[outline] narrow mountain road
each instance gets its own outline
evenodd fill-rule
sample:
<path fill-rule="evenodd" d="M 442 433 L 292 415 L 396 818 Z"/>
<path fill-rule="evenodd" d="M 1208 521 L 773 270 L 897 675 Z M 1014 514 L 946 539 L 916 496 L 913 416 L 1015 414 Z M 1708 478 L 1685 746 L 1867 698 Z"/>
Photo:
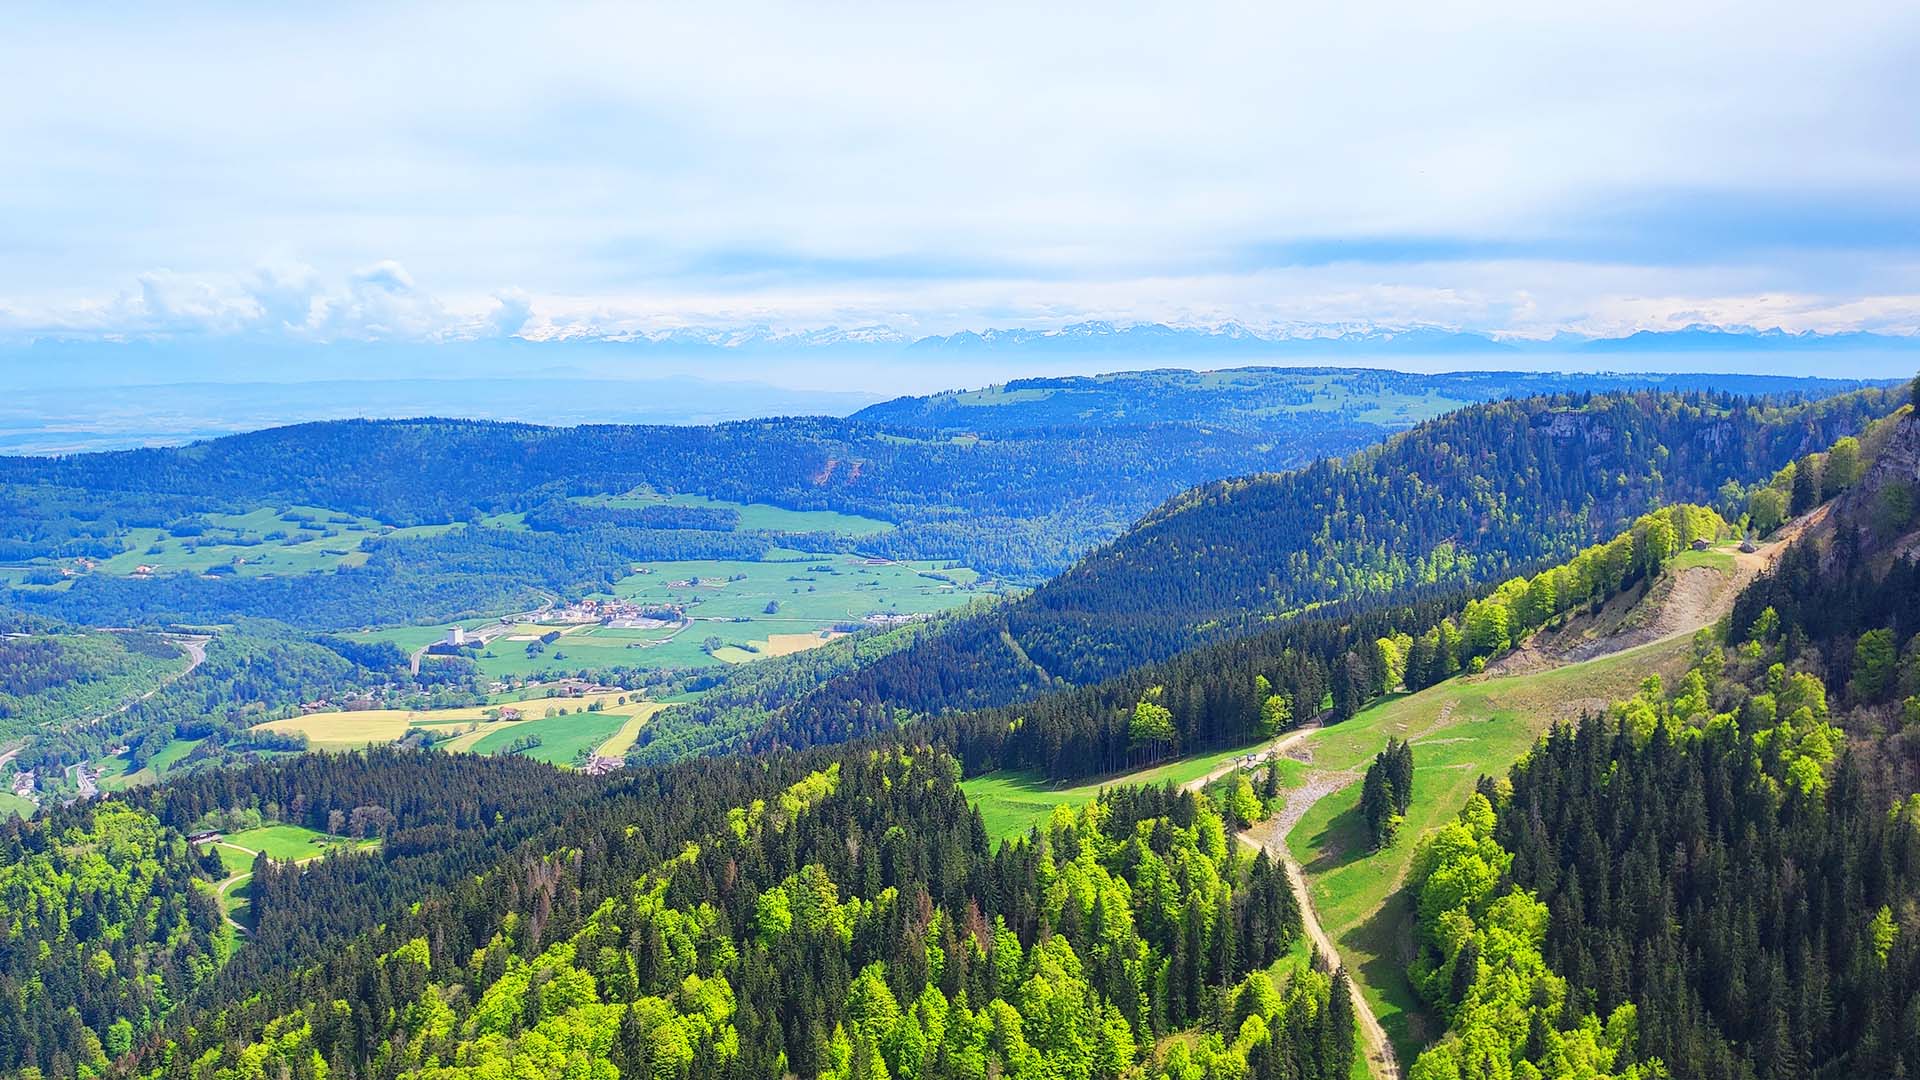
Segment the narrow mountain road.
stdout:
<path fill-rule="evenodd" d="M 1351 783 L 1355 777 L 1344 772 L 1310 778 L 1306 784 L 1287 793 L 1287 804 L 1267 820 L 1239 834 L 1241 842 L 1268 853 L 1270 859 L 1283 868 L 1302 918 L 1303 928 L 1312 946 L 1336 968 L 1342 965 L 1339 952 L 1320 923 L 1305 884 L 1304 873 L 1288 852 L 1285 842 L 1286 834 L 1320 798 Z M 1400 1066 L 1383 1028 L 1359 989 L 1357 981 L 1350 978 L 1349 984 L 1354 1012 L 1358 1019 L 1371 1074 L 1384 1080 L 1400 1080 Z M 1318 717 L 1271 740 L 1262 747 L 1220 765 L 1204 775 L 1182 785 L 1181 790 L 1195 792 L 1238 769 L 1257 766 L 1279 756 L 1323 726 Z"/>
<path fill-rule="evenodd" d="M 217 884 L 217 894 L 222 900 L 222 915 L 227 923 L 243 936 L 251 936 L 251 929 L 234 919 L 225 902 L 227 892 L 252 876 L 251 869 L 231 875 Z M 247 854 L 250 859 L 258 857 L 259 852 L 224 840 L 216 841 L 216 846 L 226 847 Z"/>
<path fill-rule="evenodd" d="M 1187 782 L 1180 787 L 1181 791 L 1198 792 L 1216 780 L 1228 775 L 1238 769 L 1258 766 L 1278 756 L 1308 735 L 1322 727 L 1321 721 L 1316 718 L 1277 736 L 1266 744 L 1249 751 L 1246 755 L 1229 760 L 1217 766 L 1206 774 Z"/>
<path fill-rule="evenodd" d="M 83 721 L 87 726 L 96 725 L 126 712 L 139 703 L 149 700 L 168 687 L 189 675 L 206 661 L 206 645 L 212 637 L 199 635 L 177 635 L 167 634 L 162 636 L 163 640 L 182 648 L 189 656 L 189 663 L 184 669 L 166 676 L 152 688 L 124 702 L 110 711 Z"/>
<path fill-rule="evenodd" d="M 1303 872 L 1287 850 L 1285 832 L 1305 809 L 1292 806 L 1294 799 L 1290 796 L 1288 813 L 1278 814 L 1240 834 L 1239 839 L 1250 847 L 1266 851 L 1271 859 L 1283 868 L 1302 918 L 1304 931 L 1315 950 L 1326 957 L 1333 969 L 1343 966 L 1339 952 L 1319 921 L 1306 886 Z M 1401 1069 L 1384 1029 L 1359 988 L 1358 981 L 1350 977 L 1348 984 L 1354 1012 L 1359 1024 L 1371 1075 L 1384 1080 L 1401 1080 Z M 1316 801 L 1320 794 L 1313 794 L 1311 801 Z"/>

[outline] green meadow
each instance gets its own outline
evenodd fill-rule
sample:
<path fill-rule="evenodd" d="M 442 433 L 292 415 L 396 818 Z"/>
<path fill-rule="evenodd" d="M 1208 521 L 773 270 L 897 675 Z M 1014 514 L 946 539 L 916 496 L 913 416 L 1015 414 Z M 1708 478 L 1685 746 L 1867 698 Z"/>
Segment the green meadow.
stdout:
<path fill-rule="evenodd" d="M 1441 1031 L 1439 1021 L 1425 1011 L 1405 977 L 1405 944 L 1411 931 L 1411 914 L 1402 888 L 1418 837 L 1457 815 L 1482 775 L 1501 775 L 1527 752 L 1547 726 L 1631 695 L 1649 673 L 1675 674 L 1684 669 L 1691 643 L 1685 635 L 1591 661 L 1524 675 L 1456 679 L 1413 694 L 1396 695 L 1375 703 L 1349 720 L 1312 733 L 1303 742 L 1312 755 L 1312 772 L 1347 773 L 1352 782 L 1319 800 L 1288 834 L 1289 850 L 1303 868 L 1318 916 L 1405 1063 Z M 1415 766 L 1413 800 L 1395 845 L 1381 852 L 1369 852 L 1359 808 L 1360 774 L 1391 736 L 1412 742 Z"/>
<path fill-rule="evenodd" d="M 1068 786 L 1058 786 L 1038 775 L 1027 773 L 993 772 L 962 781 L 961 788 L 979 808 L 990 840 L 998 840 L 1026 834 L 1031 828 L 1044 823 L 1056 806 L 1076 807 L 1092 801 L 1104 789 L 1125 784 L 1185 784 L 1208 774 L 1217 766 L 1258 746 L 1259 742 L 1195 755 L 1143 769 Z"/>
<path fill-rule="evenodd" d="M 557 765 L 571 765 L 582 750 L 592 751 L 611 737 L 630 719 L 624 712 L 583 712 L 516 723 L 490 733 L 473 743 L 470 751 L 484 755 L 503 753 L 514 741 L 530 736 L 540 737 L 542 745 L 521 751 L 522 756 Z"/>

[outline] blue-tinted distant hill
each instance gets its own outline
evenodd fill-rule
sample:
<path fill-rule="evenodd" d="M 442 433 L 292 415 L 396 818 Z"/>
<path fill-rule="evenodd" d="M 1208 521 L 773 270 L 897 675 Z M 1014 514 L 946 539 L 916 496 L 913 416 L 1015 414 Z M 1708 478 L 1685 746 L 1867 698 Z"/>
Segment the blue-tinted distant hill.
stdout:
<path fill-rule="evenodd" d="M 1673 331 L 1639 331 L 1625 337 L 1596 339 L 1579 345 L 1580 351 L 1589 353 L 1682 355 L 1689 353 L 1860 353 L 1905 354 L 1920 358 L 1920 338 L 1860 332 L 1848 332 L 1828 334 L 1792 333 L 1778 329 L 1748 330 L 1699 325 Z"/>
<path fill-rule="evenodd" d="M 314 422 L 170 447 L 57 457 L 0 457 L 0 569 L 13 583 L 7 602 L 87 626 L 214 621 L 252 615 L 326 629 L 511 610 L 530 587 L 571 596 L 608 588 L 638 560 L 756 558 L 781 548 L 948 562 L 1023 585 L 1047 579 L 1182 491 L 1230 478 L 1270 474 L 1349 454 L 1431 418 L 1489 398 L 1585 393 L 1623 385 L 1657 384 L 1815 397 L 1856 383 L 1733 376 L 1421 375 L 1347 369 L 1256 369 L 1205 373 L 1159 371 L 1098 378 L 1038 381 L 933 399 L 906 399 L 852 418 L 786 417 L 712 425 L 599 425 L 556 427 L 446 419 Z M 327 569 L 239 574 L 93 573 L 90 562 L 132 562 L 163 535 L 183 544 L 224 516 L 301 507 L 414 531 L 340 541 Z M 872 517 L 894 528 L 864 536 L 784 535 L 579 507 L 570 499 L 638 490 Z M 262 543 L 297 541 L 308 533 L 292 526 Z"/>
<path fill-rule="evenodd" d="M 1468 405 L 1492 400 L 1581 391 L 1598 392 L 1644 389 L 1678 392 L 1707 390 L 1751 396 L 1823 397 L 1877 384 L 1867 380 L 1734 374 L 1582 373 L 1492 371 L 1419 374 L 1374 369 L 1249 367 L 1215 371 L 1159 370 L 1070 377 L 1022 379 L 987 388 L 899 398 L 866 407 L 853 415 L 857 421 L 954 433 L 999 434 L 1055 428 L 1112 428 L 1148 424 L 1187 423 L 1249 434 L 1285 432 L 1307 421 L 1400 429 Z"/>

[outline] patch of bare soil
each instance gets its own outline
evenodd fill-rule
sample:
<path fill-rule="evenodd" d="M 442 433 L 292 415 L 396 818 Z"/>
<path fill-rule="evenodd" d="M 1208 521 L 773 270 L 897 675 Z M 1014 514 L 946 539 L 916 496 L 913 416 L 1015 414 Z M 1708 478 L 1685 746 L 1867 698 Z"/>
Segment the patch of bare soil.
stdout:
<path fill-rule="evenodd" d="M 1285 802 L 1270 820 L 1276 823 L 1277 836 L 1284 837 L 1320 799 L 1351 784 L 1361 777 L 1352 771 L 1316 771 L 1308 774 L 1302 784 L 1284 793 Z"/>
<path fill-rule="evenodd" d="M 1563 627 L 1534 634 L 1525 644 L 1487 666 L 1488 676 L 1520 675 L 1598 658 L 1679 635 L 1695 633 L 1728 613 L 1740 591 L 1774 562 L 1790 543 L 1825 520 L 1826 506 L 1785 526 L 1774 538 L 1751 553 L 1733 552 L 1733 571 L 1696 565 L 1666 575 L 1640 595 L 1629 594 L 1603 605 L 1598 612 L 1576 618 Z"/>

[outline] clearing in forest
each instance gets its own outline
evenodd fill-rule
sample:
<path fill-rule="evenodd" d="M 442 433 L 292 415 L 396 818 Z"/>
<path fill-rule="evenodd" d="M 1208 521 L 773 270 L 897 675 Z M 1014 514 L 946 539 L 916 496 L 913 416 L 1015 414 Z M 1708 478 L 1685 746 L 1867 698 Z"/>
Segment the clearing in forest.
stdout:
<path fill-rule="evenodd" d="M 1056 784 L 1035 773 L 998 771 L 962 781 L 961 787 L 971 801 L 979 806 L 990 841 L 1026 834 L 1032 827 L 1043 824 L 1056 806 L 1076 807 L 1092 801 L 1104 789 L 1125 784 L 1165 784 L 1184 785 L 1209 775 L 1222 765 L 1260 746 L 1255 743 L 1189 756 L 1132 772 L 1111 775 L 1071 785 Z"/>
<path fill-rule="evenodd" d="M 1301 745 L 1311 757 L 1311 771 L 1287 817 L 1298 817 L 1286 836 L 1289 853 L 1303 869 L 1312 906 L 1402 1061 L 1410 1063 L 1444 1026 L 1416 997 L 1404 973 L 1411 956 L 1412 915 L 1402 888 L 1418 838 L 1459 812 L 1481 775 L 1503 776 L 1547 728 L 1631 696 L 1650 674 L 1676 679 L 1691 662 L 1693 634 L 1728 612 L 1739 589 L 1782 551 L 1791 531 L 1756 553 L 1735 553 L 1728 545 L 1678 556 L 1665 575 L 1625 599 L 1539 635 L 1477 676 L 1462 676 L 1415 693 L 1385 697 L 1345 722 L 1315 731 Z M 1372 853 L 1359 809 L 1361 775 L 1391 736 L 1411 742 L 1415 766 L 1413 799 L 1394 846 Z"/>

